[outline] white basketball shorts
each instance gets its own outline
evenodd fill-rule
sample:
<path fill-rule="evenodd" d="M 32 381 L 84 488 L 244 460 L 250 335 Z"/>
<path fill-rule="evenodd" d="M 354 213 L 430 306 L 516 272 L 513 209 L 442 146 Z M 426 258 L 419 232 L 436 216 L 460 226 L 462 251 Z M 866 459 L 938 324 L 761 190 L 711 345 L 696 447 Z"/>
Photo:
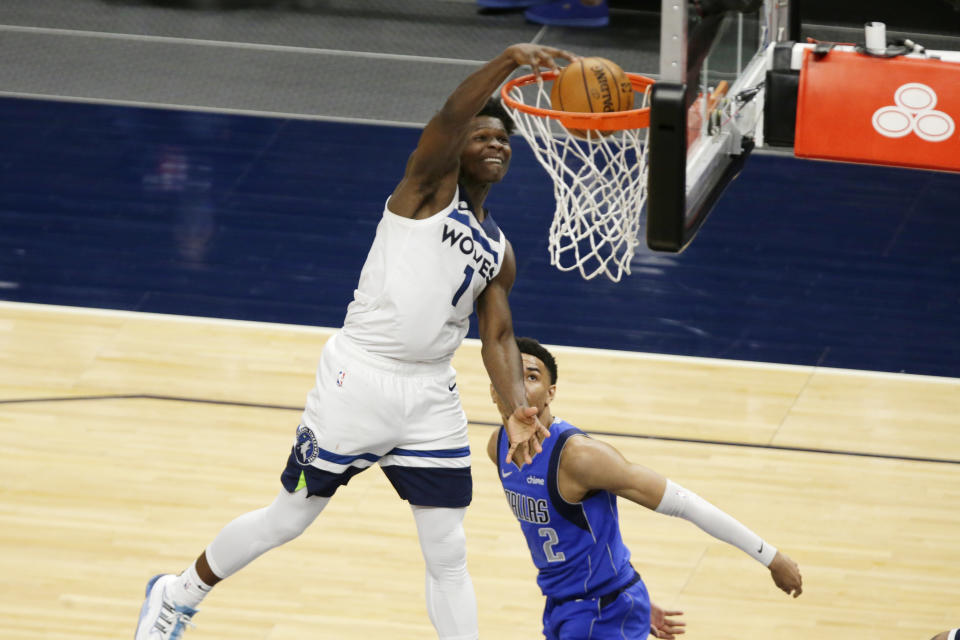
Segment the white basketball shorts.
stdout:
<path fill-rule="evenodd" d="M 351 477 L 378 462 L 402 499 L 419 506 L 465 507 L 470 503 L 472 495 L 471 463 L 466 418 L 456 386 L 455 371 L 449 363 L 429 364 L 399 362 L 370 354 L 339 333 L 327 341 L 320 358 L 315 386 L 309 393 L 293 447 L 281 479 L 284 487 L 291 492 L 306 486 L 309 495 L 332 496 L 339 486 L 347 484 Z"/>

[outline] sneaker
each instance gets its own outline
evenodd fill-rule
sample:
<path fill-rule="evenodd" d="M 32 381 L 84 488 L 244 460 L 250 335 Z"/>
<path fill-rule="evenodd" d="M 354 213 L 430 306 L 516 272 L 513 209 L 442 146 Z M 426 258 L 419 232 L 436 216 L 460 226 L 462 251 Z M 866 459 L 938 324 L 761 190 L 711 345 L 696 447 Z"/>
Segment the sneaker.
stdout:
<path fill-rule="evenodd" d="M 183 606 L 175 606 L 173 602 L 166 597 L 166 586 L 178 576 L 171 574 L 160 574 L 155 576 L 147 583 L 145 599 L 141 609 L 140 616 L 135 634 L 135 640 L 177 640 L 181 638 L 187 625 L 194 626 L 191 620 L 198 610 Z"/>
<path fill-rule="evenodd" d="M 528 21 L 551 26 L 590 27 L 601 27 L 609 25 L 609 10 L 606 0 L 597 6 L 587 6 L 576 0 L 558 0 L 542 5 L 533 7 L 525 11 L 524 15 Z"/>

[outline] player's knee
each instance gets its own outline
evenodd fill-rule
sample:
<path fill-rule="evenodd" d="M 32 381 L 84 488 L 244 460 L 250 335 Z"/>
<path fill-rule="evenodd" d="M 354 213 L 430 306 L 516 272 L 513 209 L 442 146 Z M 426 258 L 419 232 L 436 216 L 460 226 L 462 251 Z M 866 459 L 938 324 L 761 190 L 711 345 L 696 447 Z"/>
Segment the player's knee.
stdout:
<path fill-rule="evenodd" d="M 432 532 L 421 540 L 424 555 L 435 564 L 450 566 L 465 564 L 466 558 L 466 541 L 463 527 L 459 526 L 444 532 Z"/>
<path fill-rule="evenodd" d="M 462 516 L 452 510 L 433 511 L 429 513 L 416 511 L 421 548 L 429 573 L 435 578 L 441 580 L 464 575 L 466 571 L 466 538 L 462 523 Z"/>
<path fill-rule="evenodd" d="M 277 499 L 263 512 L 261 522 L 267 536 L 274 546 L 285 543 L 301 535 L 320 513 L 330 499 L 315 497 L 307 499 L 305 495 L 293 494 L 288 494 L 281 492 Z"/>

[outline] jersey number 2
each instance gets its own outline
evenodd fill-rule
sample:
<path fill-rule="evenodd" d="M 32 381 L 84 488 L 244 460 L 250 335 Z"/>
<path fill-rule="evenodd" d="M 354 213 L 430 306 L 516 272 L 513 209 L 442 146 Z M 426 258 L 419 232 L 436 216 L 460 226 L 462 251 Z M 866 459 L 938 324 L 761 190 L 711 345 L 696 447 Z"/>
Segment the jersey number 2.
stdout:
<path fill-rule="evenodd" d="M 549 527 L 538 528 L 538 536 L 548 538 L 543 544 L 543 550 L 548 562 L 561 562 L 565 560 L 565 556 L 563 552 L 555 552 L 553 548 L 559 541 L 558 537 L 554 529 Z"/>
<path fill-rule="evenodd" d="M 464 280 L 454 295 L 452 301 L 452 305 L 455 307 L 471 282 L 472 277 L 474 273 L 474 268 L 470 265 L 466 265 L 464 271 Z"/>

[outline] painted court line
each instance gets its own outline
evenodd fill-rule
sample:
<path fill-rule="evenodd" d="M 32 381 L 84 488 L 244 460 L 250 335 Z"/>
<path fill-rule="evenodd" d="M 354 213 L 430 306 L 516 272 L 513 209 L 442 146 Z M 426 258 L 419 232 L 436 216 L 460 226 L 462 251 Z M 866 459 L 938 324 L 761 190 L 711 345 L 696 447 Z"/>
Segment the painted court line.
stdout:
<path fill-rule="evenodd" d="M 917 462 L 960 465 L 959 460 L 843 450 L 717 440 L 698 439 L 647 434 L 596 431 L 590 430 L 585 433 L 607 437 L 618 437 L 681 443 L 748 448 L 789 452 L 847 456 L 910 462 Z M 76 401 L 129 400 L 150 400 L 249 408 L 302 411 L 302 407 L 296 406 L 280 405 L 186 397 L 146 394 L 119 394 L 112 395 L 42 397 L 0 400 L 0 405 L 35 404 Z M 491 422 L 468 420 L 469 424 L 486 427 L 500 428 L 500 424 Z"/>

